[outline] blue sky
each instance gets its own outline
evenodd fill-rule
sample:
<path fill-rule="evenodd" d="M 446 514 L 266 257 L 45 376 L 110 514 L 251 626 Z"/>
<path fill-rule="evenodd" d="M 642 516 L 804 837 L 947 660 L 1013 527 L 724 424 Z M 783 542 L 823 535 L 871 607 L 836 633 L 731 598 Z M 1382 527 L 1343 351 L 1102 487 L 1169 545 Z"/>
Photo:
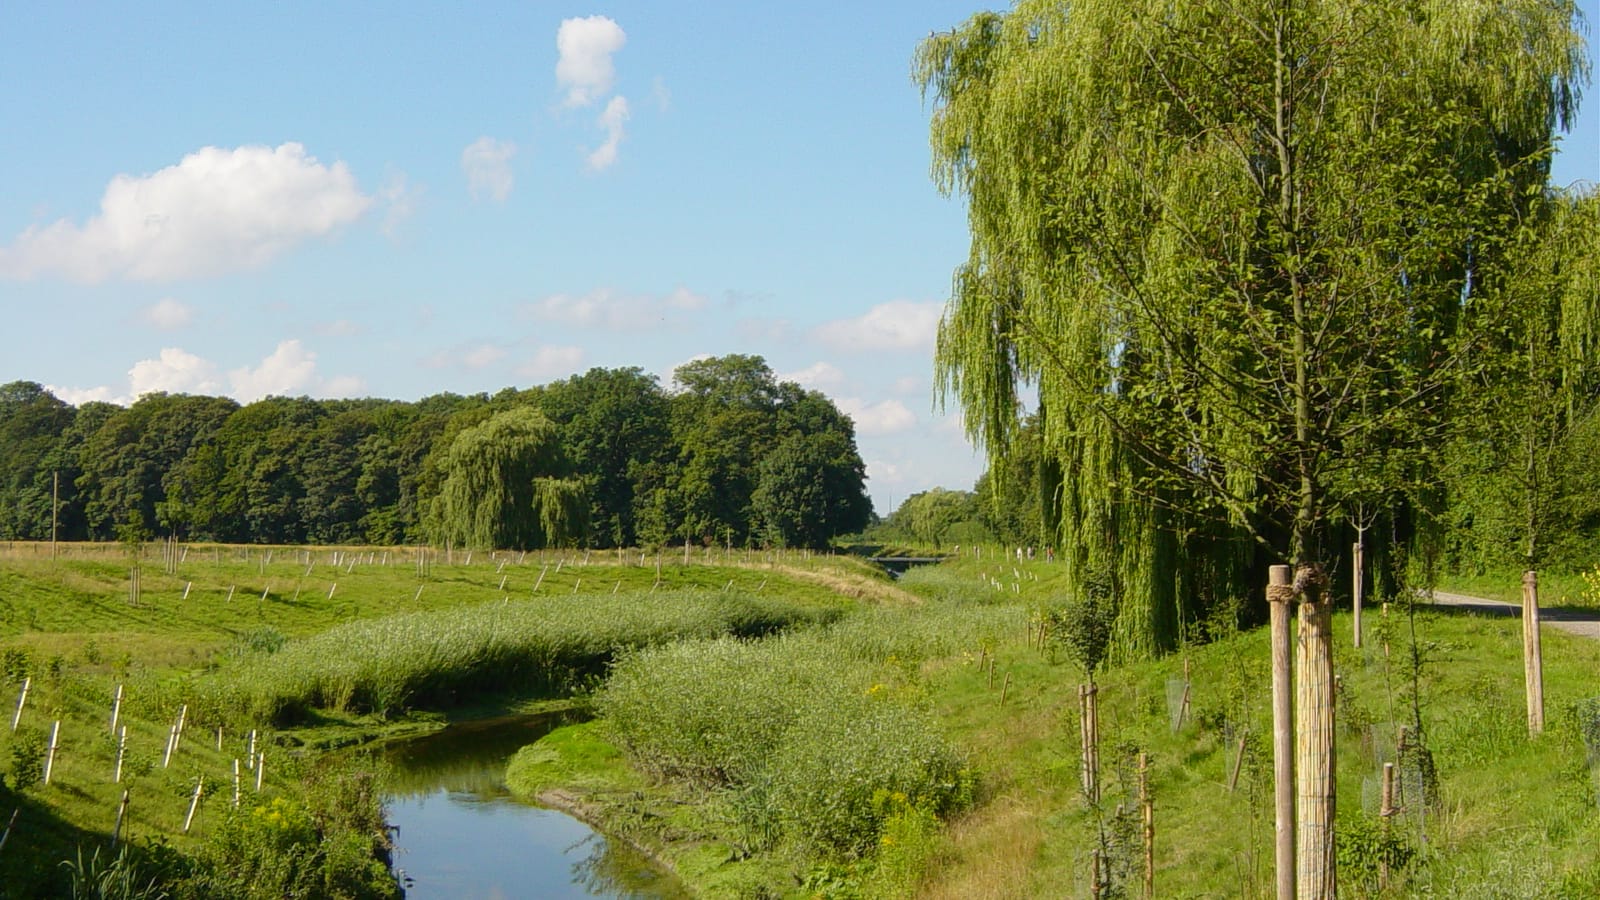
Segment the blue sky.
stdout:
<path fill-rule="evenodd" d="M 126 400 L 147 389 L 229 394 L 247 402 L 269 393 L 402 398 L 542 383 L 598 366 L 640 366 L 669 382 L 673 366 L 701 354 L 760 353 L 779 374 L 823 391 L 853 415 L 879 512 L 927 486 L 969 487 L 983 467 L 952 416 L 937 415 L 930 396 L 932 332 L 967 239 L 961 203 L 940 198 L 928 179 L 927 110 L 908 74 L 915 42 L 982 9 L 970 0 L 892 0 L 790 4 L 619 2 L 585 6 L 529 1 L 516 3 L 6 4 L 0 20 L 0 299 L 11 336 L 0 355 L 0 381 L 40 380 L 67 400 Z M 1587 110 L 1557 163 L 1557 181 L 1600 177 L 1600 111 Z M 1600 0 L 1581 3 L 1592 22 Z"/>

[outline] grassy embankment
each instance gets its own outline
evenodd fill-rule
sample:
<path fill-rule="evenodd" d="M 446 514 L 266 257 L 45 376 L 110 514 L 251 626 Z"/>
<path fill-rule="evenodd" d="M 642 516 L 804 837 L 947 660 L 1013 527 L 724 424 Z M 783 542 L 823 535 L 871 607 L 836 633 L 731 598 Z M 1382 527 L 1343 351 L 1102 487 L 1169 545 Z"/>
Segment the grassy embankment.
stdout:
<path fill-rule="evenodd" d="M 0 896 L 51 893 L 64 883 L 58 861 L 105 842 L 123 788 L 131 794 L 124 836 L 135 841 L 169 840 L 190 853 L 229 841 L 233 759 L 244 759 L 250 729 L 268 754 L 263 798 L 254 801 L 252 772 L 244 770 L 246 809 L 280 796 L 292 800 L 290 826 L 308 809 L 304 783 L 316 766 L 315 754 L 287 753 L 288 747 L 329 746 L 400 730 L 440 726 L 444 711 L 466 714 L 533 698 L 563 697 L 597 677 L 610 657 L 622 649 L 693 636 L 764 633 L 796 622 L 831 617 L 845 604 L 831 586 L 858 593 L 885 589 L 863 569 L 795 558 L 697 552 L 686 567 L 681 552 L 656 558 L 572 553 L 456 557 L 419 572 L 408 550 L 353 551 L 244 548 L 194 548 L 172 575 L 146 552 L 139 603 L 128 598 L 129 557 L 118 547 L 69 547 L 58 562 L 41 548 L 24 546 L 0 555 L 0 646 L 10 698 L 0 737 L 0 771 L 28 786 L 17 793 L 0 788 L 0 819 L 19 809 L 17 826 L 0 855 Z M 120 719 L 129 729 L 122 785 L 112 783 L 117 749 L 108 724 L 116 684 L 125 689 Z M 58 719 L 61 735 L 50 785 L 39 784 L 38 755 Z M 171 724 L 187 704 L 184 737 L 168 765 L 162 765 Z M 181 835 L 194 787 L 203 777 L 206 784 L 191 838 Z M 9 717 L 24 675 L 31 683 L 19 730 L 11 733 Z"/>
<path fill-rule="evenodd" d="M 1037 647 L 1029 624 L 1043 606 L 1059 602 L 1058 568 L 1043 564 L 964 560 L 915 572 L 900 583 L 929 602 L 847 616 L 810 652 L 796 652 L 806 637 L 765 642 L 765 659 L 749 668 L 800 669 L 822 660 L 845 688 L 831 702 L 855 710 L 841 698 L 881 688 L 931 712 L 933 725 L 964 753 L 964 770 L 976 775 L 973 807 L 946 826 L 929 826 L 921 810 L 883 799 L 857 820 L 877 844 L 820 845 L 815 836 L 783 826 L 792 813 L 781 786 L 807 772 L 808 732 L 838 727 L 801 703 L 782 726 L 738 727 L 753 711 L 716 687 L 723 679 L 689 680 L 684 670 L 725 671 L 729 653 L 718 645 L 685 645 L 640 655 L 649 665 L 622 669 L 632 683 L 601 693 L 598 709 L 621 711 L 652 689 L 665 708 L 694 710 L 697 734 L 718 734 L 733 747 L 687 749 L 635 722 L 597 722 L 560 731 L 521 753 L 510 769 L 514 788 L 580 809 L 666 858 L 709 897 L 747 895 L 977 897 L 1087 896 L 1091 850 L 1102 845 L 1124 887 L 1134 892 L 1142 861 L 1134 793 L 1136 753 L 1148 753 L 1156 822 L 1156 885 L 1167 896 L 1269 896 L 1272 885 L 1272 806 L 1268 654 L 1264 631 L 1228 634 L 1160 661 L 1115 667 L 1100 676 L 1103 803 L 1092 809 L 1080 795 L 1077 687 L 1082 677 L 1055 646 Z M 1600 818 L 1582 730 L 1595 727 L 1600 687 L 1600 645 L 1547 629 L 1544 639 L 1548 730 L 1531 741 L 1524 727 L 1520 626 L 1514 620 L 1423 608 L 1413 618 L 1394 607 L 1388 616 L 1369 611 L 1364 649 L 1352 647 L 1348 616 L 1335 616 L 1336 670 L 1342 684 L 1338 719 L 1341 888 L 1349 896 L 1374 895 L 1380 856 L 1395 863 L 1389 896 L 1582 897 L 1600 892 Z M 1436 773 L 1423 798 L 1415 781 L 1387 844 L 1380 839 L 1375 790 L 1381 761 L 1395 761 L 1397 729 L 1419 724 Z M 710 778 L 681 762 L 697 753 L 754 769 L 755 779 Z M 1187 662 L 1191 705 L 1180 729 L 1171 723 Z M 1247 748 L 1237 783 L 1229 790 L 1240 736 Z M 777 689 L 759 708 L 784 707 L 788 695 Z M 856 763 L 855 747 L 839 745 L 834 759 Z M 1404 772 L 1419 772 L 1415 754 L 1399 760 Z M 992 682 L 984 660 L 997 661 Z"/>

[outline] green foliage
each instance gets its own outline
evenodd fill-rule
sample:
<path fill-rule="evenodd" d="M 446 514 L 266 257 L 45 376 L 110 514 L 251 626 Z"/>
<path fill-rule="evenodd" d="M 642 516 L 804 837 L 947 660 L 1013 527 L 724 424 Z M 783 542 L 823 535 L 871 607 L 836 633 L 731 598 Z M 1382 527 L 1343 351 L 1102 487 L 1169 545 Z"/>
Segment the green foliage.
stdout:
<path fill-rule="evenodd" d="M 1438 480 L 1434 456 L 1487 358 L 1479 350 L 1509 325 L 1518 305 L 1500 286 L 1517 276 L 1511 238 L 1545 188 L 1554 127 L 1569 121 L 1588 71 L 1574 5 L 1537 0 L 1416 4 L 1023 0 L 1005 13 L 985 12 L 921 42 L 913 74 L 933 101 L 931 139 L 936 186 L 965 200 L 973 239 L 937 337 L 939 391 L 961 407 L 971 436 L 1002 459 L 1020 441 L 1023 386 L 1037 390 L 1043 455 L 1059 478 L 1059 548 L 1075 579 L 1110 561 L 1122 585 L 1118 651 L 1135 657 L 1176 646 L 1183 616 L 1205 615 L 1206 592 L 1244 596 L 1260 588 L 1249 545 L 1296 564 L 1326 559 L 1344 522 L 1381 509 L 1402 527 Z"/>
<path fill-rule="evenodd" d="M 821 855 L 850 858 L 871 852 L 894 813 L 909 805 L 939 816 L 971 802 L 972 778 L 962 759 L 939 734 L 895 656 L 876 656 L 882 643 L 860 640 L 859 635 L 882 628 L 875 622 L 748 643 L 727 640 L 677 643 L 623 657 L 595 704 L 610 731 L 638 766 L 658 775 L 733 793 L 736 799 L 726 804 L 751 843 L 784 842 Z"/>
<path fill-rule="evenodd" d="M 61 867 L 67 870 L 69 881 L 69 896 L 75 900 L 165 900 L 170 894 L 158 884 L 158 877 L 142 872 L 126 845 L 112 857 L 109 853 L 102 859 L 101 848 L 96 847 L 89 858 L 85 860 L 82 846 L 77 847 L 75 858 L 61 861 Z"/>
<path fill-rule="evenodd" d="M 435 539 L 469 548 L 523 550 L 572 544 L 584 533 L 587 502 L 580 483 L 568 478 L 569 466 L 554 427 L 537 409 L 526 407 L 496 414 L 483 423 L 460 431 L 444 456 L 444 480 L 434 504 Z"/>
<path fill-rule="evenodd" d="M 621 651 L 668 641 L 725 634 L 760 635 L 826 614 L 786 603 L 727 592 L 659 592 L 583 596 L 577 603 L 568 598 L 544 598 L 398 615 L 340 625 L 307 639 L 290 641 L 274 654 L 248 656 L 218 673 L 196 681 L 191 714 L 197 721 L 225 721 L 240 714 L 248 721 L 284 723 L 299 720 L 312 707 L 391 714 L 405 709 L 451 707 L 485 691 L 515 691 L 538 696 L 563 696 L 604 673 L 606 665 Z"/>
<path fill-rule="evenodd" d="M 834 431 L 815 434 L 796 433 L 779 443 L 758 466 L 758 482 L 752 497 L 752 512 L 760 524 L 764 542 L 779 547 L 825 548 L 836 535 L 856 532 L 866 525 L 871 507 L 864 490 L 865 468 L 849 436 Z"/>
<path fill-rule="evenodd" d="M 8 778 L 9 787 L 14 791 L 25 791 L 41 782 L 43 776 L 45 759 L 48 745 L 45 733 L 37 728 L 25 725 L 19 727 L 11 736 L 11 757 Z"/>
<path fill-rule="evenodd" d="M 1090 582 L 1078 596 L 1065 604 L 1047 612 L 1050 639 L 1064 647 L 1069 657 L 1082 668 L 1091 683 L 1110 652 L 1117 611 L 1109 584 L 1104 582 Z"/>
<path fill-rule="evenodd" d="M 199 850 L 194 871 L 174 886 L 177 896 L 187 898 L 220 897 L 255 898 L 318 897 L 333 900 L 359 900 L 400 897 L 402 893 L 388 866 L 391 848 L 384 820 L 380 793 L 374 773 L 359 767 L 314 766 L 304 773 L 304 801 L 281 796 L 229 810 L 223 823 Z"/>

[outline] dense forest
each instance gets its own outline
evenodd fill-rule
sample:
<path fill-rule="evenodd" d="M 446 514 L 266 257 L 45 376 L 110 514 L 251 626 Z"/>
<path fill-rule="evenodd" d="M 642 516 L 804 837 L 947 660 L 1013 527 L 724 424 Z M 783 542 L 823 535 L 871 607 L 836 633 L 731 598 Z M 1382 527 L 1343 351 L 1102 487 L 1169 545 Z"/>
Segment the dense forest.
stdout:
<path fill-rule="evenodd" d="M 59 497 L 55 523 L 62 540 L 138 539 L 157 535 L 241 543 L 453 543 L 458 546 L 536 547 L 555 544 L 603 547 L 693 542 L 739 545 L 822 546 L 835 535 L 861 530 L 872 513 L 852 423 L 825 395 L 777 379 L 760 356 L 733 355 L 690 362 L 676 370 L 674 391 L 640 368 L 596 369 L 548 385 L 467 396 L 440 393 L 414 402 L 270 397 L 245 406 L 223 397 L 147 394 L 127 408 L 93 401 L 74 408 L 34 382 L 0 385 L 0 540 L 42 540 L 51 537 L 53 493 Z"/>

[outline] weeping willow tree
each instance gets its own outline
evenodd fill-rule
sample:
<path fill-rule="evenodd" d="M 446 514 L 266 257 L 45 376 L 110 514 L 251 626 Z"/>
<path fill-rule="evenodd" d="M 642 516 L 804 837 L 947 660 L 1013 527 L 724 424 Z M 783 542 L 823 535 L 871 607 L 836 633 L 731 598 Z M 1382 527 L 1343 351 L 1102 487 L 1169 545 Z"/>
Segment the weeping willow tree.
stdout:
<path fill-rule="evenodd" d="M 587 502 L 579 480 L 567 477 L 568 463 L 555 426 L 537 409 L 526 407 L 505 411 L 461 432 L 450 445 L 443 461 L 444 477 L 439 494 L 431 501 L 434 539 L 470 548 L 529 549 L 572 543 L 584 534 Z"/>
<path fill-rule="evenodd" d="M 1512 236 L 1506 254 L 1513 262 L 1513 276 L 1489 288 L 1504 292 L 1514 313 L 1489 346 L 1490 360 L 1469 398 L 1471 406 L 1448 456 L 1453 563 L 1481 570 L 1515 563 L 1532 570 L 1555 559 L 1587 566 L 1595 548 L 1590 544 L 1600 511 L 1594 500 L 1596 478 L 1592 446 L 1600 430 L 1600 196 L 1592 190 L 1550 192 Z"/>
<path fill-rule="evenodd" d="M 941 191 L 966 197 L 972 240 L 939 332 L 936 362 L 944 401 L 959 403 L 972 438 L 992 454 L 1005 454 L 1018 430 L 1022 386 L 1037 388 L 1046 450 L 1060 465 L 1058 539 L 1076 580 L 1110 570 L 1119 600 L 1118 652 L 1139 655 L 1173 645 L 1184 618 L 1200 614 L 1202 581 L 1213 594 L 1259 595 L 1259 561 L 1317 565 L 1330 550 L 1330 530 L 1358 504 L 1393 503 L 1400 484 L 1374 484 L 1366 472 L 1414 472 L 1447 423 L 1451 402 L 1479 363 L 1475 348 L 1507 315 L 1501 297 L 1475 290 L 1506 261 L 1482 250 L 1516 221 L 1547 180 L 1552 134 L 1573 115 L 1586 71 L 1575 6 L 1567 0 L 1419 0 L 1399 4 L 1343 0 L 1021 0 L 1008 14 L 984 13 L 919 45 L 913 73 L 932 101 L 933 176 Z"/>

